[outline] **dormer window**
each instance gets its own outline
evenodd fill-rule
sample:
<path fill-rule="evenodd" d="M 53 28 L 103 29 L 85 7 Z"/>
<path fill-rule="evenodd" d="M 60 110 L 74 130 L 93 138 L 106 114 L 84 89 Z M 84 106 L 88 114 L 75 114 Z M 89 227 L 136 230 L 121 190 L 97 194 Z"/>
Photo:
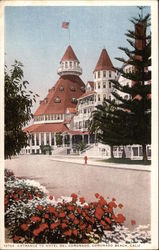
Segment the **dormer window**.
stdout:
<path fill-rule="evenodd" d="M 64 91 L 64 87 L 62 86 L 60 86 L 59 89 L 59 91 Z"/>
<path fill-rule="evenodd" d="M 54 101 L 56 102 L 54 103 L 60 103 L 61 101 L 59 97 L 56 97 Z"/>
<path fill-rule="evenodd" d="M 71 86 L 70 90 L 74 92 L 76 91 L 75 87 L 73 86 Z"/>
<path fill-rule="evenodd" d="M 72 103 L 77 104 L 77 99 L 76 98 L 72 98 Z"/>
<path fill-rule="evenodd" d="M 83 87 L 80 88 L 82 92 L 85 92 L 85 88 Z"/>
<path fill-rule="evenodd" d="M 68 62 L 65 62 L 65 68 L 69 67 L 68 66 Z"/>
<path fill-rule="evenodd" d="M 109 77 L 111 77 L 111 71 L 109 71 Z"/>

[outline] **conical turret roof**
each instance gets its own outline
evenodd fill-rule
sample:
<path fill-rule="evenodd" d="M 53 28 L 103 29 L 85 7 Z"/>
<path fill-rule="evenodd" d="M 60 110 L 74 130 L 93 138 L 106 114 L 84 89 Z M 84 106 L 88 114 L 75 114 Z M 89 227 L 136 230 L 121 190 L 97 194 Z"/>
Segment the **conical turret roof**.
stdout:
<path fill-rule="evenodd" d="M 98 61 L 95 68 L 93 72 L 103 70 L 110 70 L 115 71 L 113 65 L 107 52 L 105 48 L 102 50 L 102 51 Z"/>
<path fill-rule="evenodd" d="M 64 61 L 68 61 L 66 60 L 71 61 L 78 61 L 79 63 L 79 61 L 73 50 L 71 46 L 69 45 L 66 50 L 65 53 L 60 62 Z"/>

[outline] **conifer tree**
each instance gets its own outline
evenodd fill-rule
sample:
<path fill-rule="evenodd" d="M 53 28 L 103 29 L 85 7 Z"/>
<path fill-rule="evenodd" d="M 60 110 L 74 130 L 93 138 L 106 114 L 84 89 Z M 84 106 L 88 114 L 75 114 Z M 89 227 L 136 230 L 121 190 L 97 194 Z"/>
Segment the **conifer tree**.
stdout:
<path fill-rule="evenodd" d="M 104 131 L 103 125 L 107 122 L 109 123 L 107 132 L 105 140 L 109 143 L 109 138 L 114 136 L 114 142 L 117 145 L 121 145 L 138 144 L 142 146 L 143 156 L 143 160 L 147 160 L 146 145 L 151 143 L 151 86 L 150 82 L 151 78 L 151 73 L 149 68 L 151 65 L 151 35 L 146 33 L 150 24 L 150 14 L 143 16 L 143 7 L 139 7 L 140 12 L 137 18 L 132 18 L 131 21 L 134 25 L 134 30 L 129 30 L 126 34 L 128 43 L 130 44 L 131 48 L 127 48 L 119 47 L 126 55 L 129 59 L 119 58 L 115 58 L 124 63 L 124 66 L 128 64 L 133 67 L 133 72 L 125 72 L 124 67 L 116 68 L 120 75 L 121 76 L 132 81 L 132 86 L 123 86 L 116 80 L 110 80 L 113 84 L 114 90 L 112 94 L 114 96 L 114 100 L 110 100 L 106 99 L 106 102 L 114 108 L 105 110 L 108 118 L 112 117 L 110 121 L 103 119 L 100 129 Z M 121 92 L 128 94 L 130 98 L 127 100 L 122 97 Z M 114 133 L 114 124 L 116 124 L 115 127 L 117 133 Z M 95 121 L 95 116 L 92 121 L 96 122 Z"/>

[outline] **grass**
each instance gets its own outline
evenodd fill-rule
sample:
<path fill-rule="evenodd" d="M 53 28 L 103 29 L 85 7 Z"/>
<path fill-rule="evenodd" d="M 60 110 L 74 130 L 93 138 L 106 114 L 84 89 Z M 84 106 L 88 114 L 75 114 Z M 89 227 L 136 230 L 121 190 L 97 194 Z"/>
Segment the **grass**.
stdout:
<path fill-rule="evenodd" d="M 151 165 L 151 160 L 144 161 L 142 160 L 132 160 L 129 158 L 116 158 L 112 159 L 114 158 L 108 158 L 110 159 L 102 160 L 104 162 L 114 163 L 123 164 L 129 164 L 127 165 L 131 164 L 130 165 L 134 164 L 139 165 Z"/>

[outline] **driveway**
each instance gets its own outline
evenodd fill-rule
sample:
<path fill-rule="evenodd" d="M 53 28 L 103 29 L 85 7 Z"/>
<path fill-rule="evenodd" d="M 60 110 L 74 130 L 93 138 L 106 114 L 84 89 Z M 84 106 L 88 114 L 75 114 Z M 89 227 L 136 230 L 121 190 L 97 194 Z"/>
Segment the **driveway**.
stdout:
<path fill-rule="evenodd" d="M 87 166 L 76 163 L 61 162 L 50 160 L 54 156 L 34 155 L 24 155 L 13 158 L 15 159 L 5 161 L 5 167 L 13 170 L 16 176 L 35 180 L 46 187 L 50 194 L 51 194 L 57 198 L 61 196 L 70 196 L 71 193 L 76 193 L 80 196 L 84 196 L 87 202 L 96 200 L 94 194 L 97 192 L 106 198 L 116 198 L 117 204 L 121 203 L 125 206 L 119 211 L 126 216 L 126 220 L 125 225 L 132 230 L 131 219 L 136 219 L 136 225 L 145 225 L 150 224 L 150 209 L 151 205 L 150 188 L 150 180 L 151 172 L 143 171 L 138 171 L 126 169 L 119 169 L 96 166 Z"/>

